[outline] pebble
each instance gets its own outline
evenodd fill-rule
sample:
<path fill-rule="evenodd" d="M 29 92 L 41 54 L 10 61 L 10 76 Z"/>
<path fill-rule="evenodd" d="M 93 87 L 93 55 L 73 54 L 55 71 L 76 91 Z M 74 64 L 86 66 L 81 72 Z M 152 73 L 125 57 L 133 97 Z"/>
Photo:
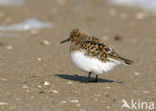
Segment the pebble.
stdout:
<path fill-rule="evenodd" d="M 119 41 L 123 39 L 123 36 L 119 35 L 116 35 L 114 38 L 114 40 Z"/>
<path fill-rule="evenodd" d="M 4 46 L 5 44 L 1 42 L 0 41 L 0 46 Z"/>
<path fill-rule="evenodd" d="M 105 94 L 105 97 L 109 97 L 108 93 L 106 96 Z"/>
<path fill-rule="evenodd" d="M 41 94 L 45 93 L 45 91 L 39 91 L 39 94 Z"/>

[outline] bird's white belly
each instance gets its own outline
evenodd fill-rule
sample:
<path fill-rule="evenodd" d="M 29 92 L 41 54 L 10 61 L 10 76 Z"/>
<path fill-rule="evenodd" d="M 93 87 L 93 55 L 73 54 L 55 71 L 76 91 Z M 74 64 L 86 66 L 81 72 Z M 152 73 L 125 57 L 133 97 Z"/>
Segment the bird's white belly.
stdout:
<path fill-rule="evenodd" d="M 71 59 L 76 66 L 78 67 L 82 70 L 86 72 L 93 72 L 95 74 L 103 74 L 105 72 L 109 71 L 113 69 L 115 65 L 117 65 L 116 63 L 112 62 L 105 62 L 107 63 L 101 62 L 101 61 L 97 59 L 92 57 L 93 58 L 84 55 L 84 52 L 80 51 L 76 51 L 74 52 L 70 52 Z"/>

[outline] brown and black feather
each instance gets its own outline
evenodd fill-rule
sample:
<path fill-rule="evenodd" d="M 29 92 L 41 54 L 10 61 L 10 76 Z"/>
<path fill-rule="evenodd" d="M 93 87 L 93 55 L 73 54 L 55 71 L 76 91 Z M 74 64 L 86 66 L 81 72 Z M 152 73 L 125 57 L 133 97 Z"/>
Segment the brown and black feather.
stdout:
<path fill-rule="evenodd" d="M 127 64 L 129 65 L 133 63 L 132 61 L 124 58 L 119 55 L 114 49 L 109 46 L 104 42 L 101 41 L 97 38 L 89 34 L 83 32 L 78 29 L 74 29 L 71 33 L 70 35 L 71 41 L 71 49 L 74 51 L 78 50 L 82 50 L 84 51 L 86 56 L 93 57 L 98 59 L 103 62 L 105 62 L 109 61 L 109 58 L 111 58 L 118 61 L 121 61 L 121 63 Z"/>

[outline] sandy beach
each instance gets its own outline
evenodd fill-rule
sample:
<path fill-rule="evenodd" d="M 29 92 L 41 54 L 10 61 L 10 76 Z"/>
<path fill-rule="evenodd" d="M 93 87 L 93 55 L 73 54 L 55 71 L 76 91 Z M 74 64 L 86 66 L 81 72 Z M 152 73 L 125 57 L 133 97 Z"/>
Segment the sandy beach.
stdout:
<path fill-rule="evenodd" d="M 25 20 L 33 17 L 39 21 L 54 24 L 50 27 L 38 29 L 28 29 L 31 27 L 26 27 L 26 30 L 21 31 L 11 30 L 0 30 L 0 107 L 0 111 L 132 111 L 135 109 L 130 109 L 126 107 L 121 108 L 125 99 L 130 106 L 132 99 L 137 102 L 147 102 L 149 107 L 150 101 L 156 105 L 156 58 L 156 52 L 155 48 L 156 44 L 156 35 L 155 31 L 156 27 L 156 17 L 152 12 L 148 12 L 138 8 L 127 7 L 123 6 L 111 5 L 106 0 L 40 0 L 25 0 L 24 5 L 15 6 L 13 5 L 10 6 L 0 5 L 0 26 L 6 27 L 12 24 L 20 23 Z M 118 66 L 112 71 L 99 76 L 99 81 L 96 83 L 86 83 L 88 74 L 75 67 L 71 61 L 69 55 L 69 43 L 61 44 L 59 42 L 69 37 L 70 31 L 74 28 L 79 28 L 88 32 L 105 41 L 118 51 L 121 56 L 128 58 L 134 61 L 134 64 L 130 66 L 123 66 L 125 65 Z M 142 111 L 146 111 L 146 109 L 136 109 Z M 119 81 L 122 83 L 116 83 L 112 81 Z M 119 40 L 114 38 L 119 35 Z M 150 111 L 156 110 L 156 107 Z"/>

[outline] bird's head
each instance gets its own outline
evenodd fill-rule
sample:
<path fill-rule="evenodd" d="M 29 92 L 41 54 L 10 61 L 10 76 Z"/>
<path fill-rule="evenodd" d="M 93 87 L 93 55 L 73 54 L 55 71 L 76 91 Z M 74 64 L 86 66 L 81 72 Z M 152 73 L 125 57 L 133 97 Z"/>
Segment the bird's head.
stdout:
<path fill-rule="evenodd" d="M 81 30 L 77 28 L 78 29 L 73 29 L 70 33 L 70 37 L 65 40 L 64 40 L 59 43 L 64 43 L 69 41 L 74 42 L 75 41 L 79 41 L 80 38 L 83 33 Z"/>

